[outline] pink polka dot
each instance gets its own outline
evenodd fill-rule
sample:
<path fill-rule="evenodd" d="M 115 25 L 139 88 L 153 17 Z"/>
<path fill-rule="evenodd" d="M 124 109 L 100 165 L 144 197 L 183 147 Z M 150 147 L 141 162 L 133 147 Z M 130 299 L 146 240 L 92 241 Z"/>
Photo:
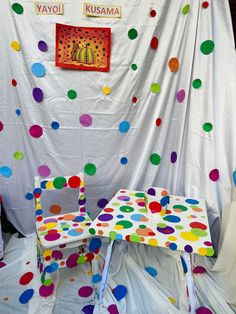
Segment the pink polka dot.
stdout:
<path fill-rule="evenodd" d="M 208 308 L 204 307 L 200 307 L 196 310 L 196 314 L 213 314 L 213 312 Z"/>
<path fill-rule="evenodd" d="M 3 130 L 4 126 L 2 122 L 0 120 L 0 132 Z"/>
<path fill-rule="evenodd" d="M 79 296 L 82 297 L 87 297 L 91 296 L 93 292 L 93 288 L 90 286 L 85 286 L 81 287 L 78 291 Z"/>
<path fill-rule="evenodd" d="M 40 296 L 44 297 L 48 297 L 49 296 L 53 293 L 54 289 L 54 285 L 52 282 L 51 285 L 47 286 L 42 285 L 39 290 L 39 292 Z"/>
<path fill-rule="evenodd" d="M 43 130 L 41 126 L 37 125 L 32 125 L 29 130 L 30 135 L 35 138 L 38 138 L 42 136 L 43 132 Z"/>
<path fill-rule="evenodd" d="M 183 90 L 179 90 L 176 95 L 176 98 L 179 103 L 182 103 L 184 101 L 185 97 L 185 91 Z"/>
<path fill-rule="evenodd" d="M 217 181 L 219 178 L 219 170 L 218 169 L 214 169 L 212 170 L 211 170 L 209 174 L 209 178 L 213 181 Z"/>
<path fill-rule="evenodd" d="M 84 115 L 81 115 L 79 119 L 82 126 L 83 125 L 85 127 L 87 127 L 91 125 L 92 123 L 92 118 L 91 116 L 87 114 L 82 114 Z"/>
<path fill-rule="evenodd" d="M 48 166 L 44 165 L 42 165 L 38 167 L 38 172 L 41 177 L 45 177 L 49 176 L 51 172 Z"/>
<path fill-rule="evenodd" d="M 119 312 L 116 305 L 114 304 L 112 304 L 108 306 L 108 310 L 110 314 L 119 314 Z"/>

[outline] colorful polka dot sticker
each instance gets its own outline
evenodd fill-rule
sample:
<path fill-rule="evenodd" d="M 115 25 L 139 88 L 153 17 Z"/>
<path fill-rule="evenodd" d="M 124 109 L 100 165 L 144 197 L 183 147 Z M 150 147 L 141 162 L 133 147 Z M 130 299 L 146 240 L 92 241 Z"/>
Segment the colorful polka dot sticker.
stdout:
<path fill-rule="evenodd" d="M 0 121 L 0 133 L 4 128 L 4 123 L 3 125 L 2 121 Z"/>
<path fill-rule="evenodd" d="M 130 127 L 130 123 L 127 121 L 122 121 L 119 125 L 119 131 L 122 133 L 127 133 L 129 131 Z"/>
<path fill-rule="evenodd" d="M 186 15 L 190 10 L 190 5 L 188 4 L 184 6 L 182 10 L 182 14 Z"/>
<path fill-rule="evenodd" d="M 150 12 L 150 17 L 155 17 L 156 16 L 156 12 L 153 8 Z"/>
<path fill-rule="evenodd" d="M 209 174 L 209 178 L 213 181 L 214 181 L 214 182 L 219 180 L 220 174 L 218 169 L 215 169 L 211 170 Z"/>
<path fill-rule="evenodd" d="M 112 291 L 113 294 L 117 301 L 119 301 L 125 297 L 128 291 L 126 287 L 123 285 L 119 285 L 115 287 Z"/>
<path fill-rule="evenodd" d="M 81 125 L 85 127 L 88 127 L 92 125 L 92 116 L 88 114 L 84 114 L 80 116 L 79 120 Z"/>
<path fill-rule="evenodd" d="M 213 126 L 210 122 L 205 122 L 207 123 L 204 123 L 202 127 L 204 128 L 202 129 L 206 132 L 210 132 L 211 130 L 212 132 Z"/>
<path fill-rule="evenodd" d="M 51 128 L 55 130 L 59 129 L 60 127 L 60 126 L 59 122 L 55 121 L 54 120 L 51 124 Z"/>
<path fill-rule="evenodd" d="M 12 79 L 12 86 L 16 87 L 17 85 L 17 81 L 14 79 Z"/>
<path fill-rule="evenodd" d="M 87 304 L 89 305 L 85 305 L 82 309 L 82 313 L 85 314 L 93 314 L 94 308 L 95 306 L 91 304 Z"/>
<path fill-rule="evenodd" d="M 19 298 L 19 302 L 22 304 L 24 304 L 28 303 L 28 301 L 32 298 L 34 294 L 34 290 L 32 289 L 28 289 L 26 290 L 21 294 Z"/>
<path fill-rule="evenodd" d="M 22 275 L 19 281 L 20 284 L 22 285 L 26 285 L 30 283 L 34 276 L 35 275 L 31 272 L 26 272 L 26 273 Z"/>
<path fill-rule="evenodd" d="M 41 126 L 37 125 L 33 125 L 29 128 L 29 132 L 32 137 L 36 138 L 40 138 L 43 134 L 43 130 Z"/>
<path fill-rule="evenodd" d="M 192 83 L 193 88 L 198 89 L 202 86 L 202 81 L 199 79 L 195 79 Z"/>
<path fill-rule="evenodd" d="M 111 314 L 120 314 L 120 312 L 119 312 L 117 307 L 116 304 L 112 304 L 108 306 L 108 312 Z"/>
<path fill-rule="evenodd" d="M 158 39 L 155 35 L 151 40 L 151 41 L 150 45 L 153 50 L 154 48 L 154 50 L 158 48 Z"/>
<path fill-rule="evenodd" d="M 171 163 L 175 163 L 177 160 L 177 154 L 174 150 L 171 154 L 170 161 L 171 159 Z"/>
<path fill-rule="evenodd" d="M 97 170 L 95 165 L 92 163 L 88 163 L 84 166 L 84 170 L 85 174 L 90 175 L 88 176 L 92 176 L 95 175 L 96 171 Z"/>
<path fill-rule="evenodd" d="M 41 88 L 35 87 L 33 90 L 32 94 L 35 101 L 38 102 L 42 102 L 44 97 L 43 92 Z"/>
<path fill-rule="evenodd" d="M 159 155 L 155 153 L 154 153 L 152 154 L 151 154 L 150 158 L 150 162 L 154 165 L 159 165 L 161 160 L 161 159 L 160 155 Z"/>
<path fill-rule="evenodd" d="M 149 267 L 145 267 L 145 271 L 149 273 L 152 277 L 156 277 L 158 273 L 156 269 L 156 268 L 148 266 Z"/>
<path fill-rule="evenodd" d="M 204 1 L 202 4 L 202 8 L 204 9 L 208 8 L 209 4 L 208 1 Z"/>
<path fill-rule="evenodd" d="M 211 311 L 212 310 L 206 307 L 198 307 L 200 308 L 196 309 L 196 314 L 213 314 L 213 312 Z"/>
<path fill-rule="evenodd" d="M 69 91 L 68 89 L 67 96 L 70 100 L 71 100 L 75 99 L 77 96 L 77 92 L 75 90 L 71 89 Z"/>
<path fill-rule="evenodd" d="M 2 166 L 1 168 L 0 166 L 0 175 L 3 177 L 8 178 L 12 176 L 12 169 L 10 167 L 6 166 Z"/>
<path fill-rule="evenodd" d="M 180 66 L 178 58 L 174 57 L 170 59 L 168 63 L 168 64 L 170 71 L 174 73 L 178 71 L 179 70 L 179 66 Z"/>
<path fill-rule="evenodd" d="M 161 125 L 162 119 L 161 118 L 157 118 L 156 121 L 156 125 L 157 127 Z"/>
<path fill-rule="evenodd" d="M 85 286 L 81 287 L 78 291 L 78 293 L 80 297 L 88 297 L 92 295 L 93 293 L 93 288 L 90 286 Z"/>
<path fill-rule="evenodd" d="M 42 40 L 41 39 L 38 43 L 38 49 L 43 52 L 46 52 L 48 50 L 48 46 L 46 42 Z"/>
<path fill-rule="evenodd" d="M 180 103 L 182 103 L 184 101 L 185 97 L 185 91 L 183 89 L 179 90 L 176 94 L 176 100 Z"/>
<path fill-rule="evenodd" d="M 109 95 L 111 91 L 110 87 L 108 86 L 104 86 L 102 90 L 105 95 Z"/>
<path fill-rule="evenodd" d="M 41 63 L 35 63 L 31 66 L 31 70 L 33 74 L 37 77 L 44 77 L 46 73 L 46 71 L 45 66 Z"/>
<path fill-rule="evenodd" d="M 128 158 L 127 157 L 123 157 L 120 159 L 120 163 L 123 165 L 126 165 L 128 162 Z"/>
<path fill-rule="evenodd" d="M 21 49 L 21 44 L 17 41 L 12 41 L 11 44 L 11 48 L 16 51 L 20 51 Z"/>
<path fill-rule="evenodd" d="M 129 39 L 133 40 L 137 38 L 138 34 L 137 30 L 135 28 L 131 28 L 128 32 L 128 35 Z"/>
<path fill-rule="evenodd" d="M 213 52 L 215 45 L 213 41 L 211 40 L 207 40 L 203 42 L 202 42 L 200 46 L 200 51 L 205 55 L 207 55 Z"/>
<path fill-rule="evenodd" d="M 20 151 L 16 151 L 13 156 L 14 156 L 14 159 L 18 160 L 22 160 L 23 158 L 23 153 Z"/>
<path fill-rule="evenodd" d="M 12 9 L 15 13 L 20 14 L 22 14 L 24 11 L 24 9 L 22 5 L 18 3 L 13 3 L 12 5 Z"/>
<path fill-rule="evenodd" d="M 17 116 L 20 116 L 21 114 L 21 110 L 20 109 L 16 109 L 16 111 L 15 112 Z"/>
<path fill-rule="evenodd" d="M 138 67 L 137 64 L 133 64 L 135 63 L 131 64 L 131 69 L 134 71 L 136 71 Z"/>
<path fill-rule="evenodd" d="M 40 165 L 37 170 L 38 170 L 38 174 L 42 177 L 47 177 L 49 176 L 51 172 L 50 168 L 46 165 Z"/>
<path fill-rule="evenodd" d="M 157 94 L 155 93 L 159 93 L 161 88 L 159 84 L 157 83 L 152 83 L 151 86 L 151 92 Z"/>

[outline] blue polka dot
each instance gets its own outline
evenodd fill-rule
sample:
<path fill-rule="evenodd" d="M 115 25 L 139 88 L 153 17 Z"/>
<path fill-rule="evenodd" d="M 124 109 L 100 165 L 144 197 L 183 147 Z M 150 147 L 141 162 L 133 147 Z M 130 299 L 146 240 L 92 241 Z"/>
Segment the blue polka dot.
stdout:
<path fill-rule="evenodd" d="M 51 273 L 55 272 L 58 268 L 58 264 L 55 262 L 53 263 L 52 264 L 45 267 L 45 272 L 47 273 Z"/>
<path fill-rule="evenodd" d="M 28 303 L 28 302 L 32 297 L 34 293 L 34 290 L 32 289 L 28 289 L 26 290 L 21 294 L 19 298 L 19 302 L 22 304 L 24 304 Z"/>
<path fill-rule="evenodd" d="M 71 221 L 76 222 L 83 222 L 85 219 L 85 217 L 83 216 L 77 216 Z"/>
<path fill-rule="evenodd" d="M 42 181 L 40 186 L 41 186 L 42 189 L 46 189 L 46 185 L 48 181 L 47 180 L 43 180 L 45 181 Z"/>
<path fill-rule="evenodd" d="M 39 63 L 34 63 L 31 68 L 32 73 L 37 77 L 41 77 L 45 76 L 46 72 L 46 70 L 43 64 Z"/>
<path fill-rule="evenodd" d="M 83 231 L 78 231 L 75 229 L 71 229 L 73 230 L 69 230 L 68 233 L 70 236 L 79 236 L 83 234 Z"/>
<path fill-rule="evenodd" d="M 33 190 L 33 194 L 41 194 L 42 192 L 41 188 L 36 188 Z"/>
<path fill-rule="evenodd" d="M 89 248 L 90 252 L 94 252 L 95 250 L 100 249 L 100 248 L 102 244 L 101 240 L 98 238 L 93 238 L 90 243 L 89 246 Z"/>
<path fill-rule="evenodd" d="M 122 285 L 119 285 L 117 286 L 112 290 L 113 294 L 117 301 L 119 301 L 126 296 L 127 292 L 127 288 L 126 287 Z"/>
<path fill-rule="evenodd" d="M 165 215 L 167 216 L 163 217 L 163 220 L 173 223 L 177 223 L 180 222 L 181 219 L 177 216 L 173 215 Z"/>
<path fill-rule="evenodd" d="M 1 175 L 6 178 L 7 178 L 11 177 L 12 173 L 12 172 L 11 168 L 7 167 L 8 166 L 4 166 L 0 168 L 0 175 Z"/>
<path fill-rule="evenodd" d="M 58 122 L 55 121 L 51 123 L 51 125 L 52 129 L 56 130 L 59 129 L 60 125 Z"/>
<path fill-rule="evenodd" d="M 116 234 L 115 236 L 116 240 L 122 240 L 123 238 L 124 237 L 120 234 Z"/>
<path fill-rule="evenodd" d="M 97 283 L 101 281 L 101 277 L 102 278 L 100 274 L 95 274 L 94 276 L 93 274 L 92 281 L 93 283 Z"/>
<path fill-rule="evenodd" d="M 236 169 L 233 173 L 233 180 L 235 187 L 236 185 Z"/>
<path fill-rule="evenodd" d="M 184 273 L 187 273 L 187 265 L 183 257 L 181 256 L 180 256 L 183 269 Z"/>
<path fill-rule="evenodd" d="M 42 215 L 43 211 L 41 210 L 37 210 L 36 213 L 37 217 L 39 215 Z"/>
<path fill-rule="evenodd" d="M 21 114 L 21 110 L 20 109 L 16 109 L 15 113 L 16 111 L 16 115 L 20 116 Z"/>
<path fill-rule="evenodd" d="M 28 192 L 27 194 L 26 192 L 25 198 L 28 200 L 32 200 L 34 197 L 33 193 Z"/>
<path fill-rule="evenodd" d="M 169 195 L 164 196 L 160 201 L 160 204 L 163 206 L 167 206 L 165 205 L 169 204 L 169 199 L 170 199 Z"/>
<path fill-rule="evenodd" d="M 117 218 L 124 218 L 124 215 L 119 214 L 118 216 L 117 214 Z"/>
<path fill-rule="evenodd" d="M 152 267 L 145 267 L 145 269 L 150 275 L 154 277 L 157 276 L 158 273 L 156 269 Z"/>
<path fill-rule="evenodd" d="M 177 248 L 177 247 L 176 243 L 171 243 L 170 242 L 169 247 L 171 250 L 176 250 Z"/>
<path fill-rule="evenodd" d="M 121 133 L 125 133 L 129 131 L 130 125 L 131 124 L 127 121 L 122 121 L 119 126 L 119 130 Z"/>
<path fill-rule="evenodd" d="M 128 159 L 126 157 L 123 157 L 120 159 L 120 163 L 124 165 L 128 163 Z"/>
<path fill-rule="evenodd" d="M 194 205 L 199 204 L 199 201 L 198 201 L 194 199 L 186 199 L 185 202 L 189 204 Z"/>

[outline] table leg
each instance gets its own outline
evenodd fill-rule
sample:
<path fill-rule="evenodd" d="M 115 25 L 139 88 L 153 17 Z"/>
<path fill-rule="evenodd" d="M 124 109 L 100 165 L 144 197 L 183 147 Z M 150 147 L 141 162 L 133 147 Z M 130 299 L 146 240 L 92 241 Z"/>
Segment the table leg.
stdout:
<path fill-rule="evenodd" d="M 192 272 L 191 255 L 191 254 L 184 252 L 183 255 L 184 260 L 185 260 L 187 266 L 186 281 L 187 287 L 188 289 L 189 301 L 191 309 L 191 314 L 195 314 L 196 312 L 196 298 L 194 284 L 193 276 Z"/>
<path fill-rule="evenodd" d="M 107 284 L 109 272 L 109 269 L 112 252 L 112 248 L 114 243 L 114 240 L 110 240 L 110 242 L 107 249 L 107 253 L 106 255 L 104 267 L 102 273 L 102 277 L 99 289 L 99 304 L 102 304 L 104 291 L 105 291 Z"/>

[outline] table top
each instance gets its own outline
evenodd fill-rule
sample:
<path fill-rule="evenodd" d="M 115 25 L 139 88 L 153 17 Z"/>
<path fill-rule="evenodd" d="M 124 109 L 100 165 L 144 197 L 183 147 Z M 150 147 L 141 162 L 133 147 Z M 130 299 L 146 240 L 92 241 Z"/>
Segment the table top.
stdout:
<path fill-rule="evenodd" d="M 90 233 L 110 238 L 114 240 L 125 240 L 131 242 L 141 243 L 153 246 L 158 246 L 175 250 L 184 251 L 190 253 L 196 253 L 201 255 L 212 256 L 214 252 L 212 245 L 206 209 L 205 200 L 188 198 L 170 195 L 170 200 L 165 211 L 153 214 L 145 208 L 147 200 L 150 196 L 141 191 L 135 191 L 120 189 L 96 218 L 91 225 L 89 231 Z"/>

